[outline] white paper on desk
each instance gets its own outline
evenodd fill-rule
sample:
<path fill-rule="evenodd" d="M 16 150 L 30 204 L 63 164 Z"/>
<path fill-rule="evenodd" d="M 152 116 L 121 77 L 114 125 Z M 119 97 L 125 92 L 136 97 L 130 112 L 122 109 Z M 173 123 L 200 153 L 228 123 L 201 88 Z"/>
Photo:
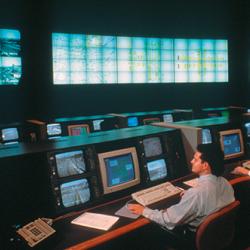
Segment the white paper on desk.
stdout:
<path fill-rule="evenodd" d="M 120 217 L 108 215 L 96 213 L 95 213 L 86 212 L 84 213 L 72 221 L 70 222 L 73 224 L 84 226 L 88 227 L 93 228 L 104 230 L 108 230 L 119 218 Z"/>
<path fill-rule="evenodd" d="M 195 178 L 184 182 L 183 183 L 189 186 L 193 187 L 197 186 L 198 182 L 198 178 Z"/>

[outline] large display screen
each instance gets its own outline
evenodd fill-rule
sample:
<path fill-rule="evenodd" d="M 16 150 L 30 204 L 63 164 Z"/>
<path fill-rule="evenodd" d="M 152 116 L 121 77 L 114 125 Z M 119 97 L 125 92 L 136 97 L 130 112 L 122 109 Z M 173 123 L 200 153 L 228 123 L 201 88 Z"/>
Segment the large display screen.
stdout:
<path fill-rule="evenodd" d="M 87 179 L 78 179 L 80 180 L 75 180 L 70 182 L 64 183 L 60 186 L 62 202 L 65 208 L 66 207 L 70 207 L 75 206 L 88 202 L 90 199 L 90 192 L 89 185 Z"/>
<path fill-rule="evenodd" d="M 54 84 L 105 84 L 116 83 L 120 84 L 127 83 L 172 83 L 205 82 L 228 82 L 228 45 L 227 40 L 217 39 L 182 39 L 133 37 L 108 36 L 81 34 L 52 33 L 53 72 Z"/>
<path fill-rule="evenodd" d="M 59 153 L 55 155 L 57 171 L 59 177 L 65 177 L 73 175 L 80 174 L 84 173 L 86 171 L 86 167 L 83 155 L 83 153 L 80 149 L 79 151 L 71 151 L 69 152 Z"/>
<path fill-rule="evenodd" d="M 166 163 L 164 159 L 160 159 L 152 161 L 151 161 L 147 163 L 147 167 L 149 175 L 150 180 L 153 181 L 161 179 L 167 176 L 167 170 Z"/>
<path fill-rule="evenodd" d="M 145 156 L 148 157 L 156 156 L 162 154 L 162 148 L 160 138 L 156 137 L 151 137 L 143 140 L 143 144 L 144 148 Z"/>
<path fill-rule="evenodd" d="M 16 85 L 18 84 L 21 77 L 22 70 L 21 55 L 20 37 L 20 33 L 18 30 L 6 29 L 0 29 L 0 85 Z"/>

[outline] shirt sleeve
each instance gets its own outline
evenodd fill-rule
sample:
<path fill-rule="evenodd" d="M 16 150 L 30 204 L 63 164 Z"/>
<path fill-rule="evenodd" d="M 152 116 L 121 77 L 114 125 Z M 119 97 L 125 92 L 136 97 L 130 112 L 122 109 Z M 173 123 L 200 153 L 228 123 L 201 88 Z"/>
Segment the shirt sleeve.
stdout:
<path fill-rule="evenodd" d="M 177 204 L 172 206 L 165 210 L 153 210 L 149 208 L 145 208 L 143 212 L 143 216 L 171 230 L 176 226 L 179 225 L 188 223 L 188 222 L 193 220 L 197 217 L 198 205 L 197 207 L 198 201 L 198 199 L 196 190 L 192 189 L 187 190 L 182 197 L 181 201 Z"/>

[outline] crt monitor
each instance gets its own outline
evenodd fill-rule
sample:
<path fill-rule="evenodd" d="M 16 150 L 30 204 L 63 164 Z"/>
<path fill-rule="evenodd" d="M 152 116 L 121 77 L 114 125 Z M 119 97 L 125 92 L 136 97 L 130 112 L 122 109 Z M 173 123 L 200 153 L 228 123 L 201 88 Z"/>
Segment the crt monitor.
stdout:
<path fill-rule="evenodd" d="M 244 125 L 246 132 L 247 137 L 250 137 L 250 122 L 246 123 Z"/>
<path fill-rule="evenodd" d="M 147 168 L 150 180 L 150 181 L 154 181 L 162 179 L 166 177 L 167 177 L 168 173 L 167 172 L 167 167 L 165 159 L 159 159 L 155 160 L 147 162 Z"/>
<path fill-rule="evenodd" d="M 85 203 L 89 201 L 91 196 L 90 191 L 88 180 L 86 178 L 82 178 L 82 179 L 73 180 L 71 181 L 65 182 L 61 184 L 60 185 L 61 200 L 62 204 L 65 208 L 74 207 Z"/>
<path fill-rule="evenodd" d="M 76 151 L 71 151 L 60 153 L 55 154 L 56 170 L 55 170 L 57 174 L 58 177 L 65 177 L 73 175 L 81 174 L 85 172 L 86 170 L 86 166 L 84 158 L 83 151 L 81 150 L 74 150 Z"/>
<path fill-rule="evenodd" d="M 167 123 L 175 121 L 173 119 L 173 115 L 171 114 L 164 114 L 163 117 L 163 121 Z"/>
<path fill-rule="evenodd" d="M 11 143 L 19 142 L 18 141 L 19 137 L 18 130 L 16 127 L 11 127 L 13 128 L 5 128 L 1 129 L 1 141 L 6 144 Z"/>
<path fill-rule="evenodd" d="M 220 136 L 220 141 L 221 147 L 224 153 L 224 159 L 229 159 L 236 158 L 240 157 L 244 155 L 244 150 L 243 139 L 242 134 L 240 129 L 234 129 L 230 130 L 222 131 L 219 132 Z"/>
<path fill-rule="evenodd" d="M 49 160 L 51 172 L 51 184 L 53 189 L 54 197 L 56 205 L 58 211 L 60 210 L 64 211 L 76 208 L 81 206 L 86 203 L 90 201 L 91 197 L 91 187 L 90 178 L 88 177 L 87 166 L 85 158 L 83 149 L 76 149 L 74 150 L 58 151 L 50 153 L 48 158 Z"/>
<path fill-rule="evenodd" d="M 101 123 L 105 120 L 103 119 L 99 119 L 97 120 L 93 120 L 92 124 L 93 122 L 93 129 L 94 131 L 98 131 L 101 130 Z"/>
<path fill-rule="evenodd" d="M 143 139 L 143 145 L 146 158 L 147 157 L 151 157 L 161 155 L 163 152 L 160 138 L 158 137 L 151 137 Z"/>
<path fill-rule="evenodd" d="M 202 129 L 202 144 L 205 144 L 212 143 L 212 141 L 211 130 L 206 128 L 204 129 Z"/>
<path fill-rule="evenodd" d="M 127 120 L 127 126 L 130 127 L 134 127 L 139 125 L 139 122 L 137 117 L 128 117 Z"/>
<path fill-rule="evenodd" d="M 87 124 L 77 124 L 75 125 L 68 125 L 68 135 L 71 136 L 77 136 L 84 135 L 90 133 L 89 125 Z"/>
<path fill-rule="evenodd" d="M 49 123 L 51 124 L 47 124 L 46 129 L 47 127 L 47 134 L 49 138 L 54 137 L 61 136 L 62 132 L 61 125 L 58 123 Z"/>
<path fill-rule="evenodd" d="M 98 154 L 99 161 L 101 177 L 103 186 L 103 190 L 104 194 L 112 193 L 118 191 L 123 190 L 136 185 L 140 183 L 140 173 L 138 160 L 136 150 L 134 147 L 127 148 L 106 152 Z"/>
<path fill-rule="evenodd" d="M 146 118 L 144 119 L 143 120 L 143 124 L 146 125 L 157 122 L 160 122 L 160 118 Z"/>

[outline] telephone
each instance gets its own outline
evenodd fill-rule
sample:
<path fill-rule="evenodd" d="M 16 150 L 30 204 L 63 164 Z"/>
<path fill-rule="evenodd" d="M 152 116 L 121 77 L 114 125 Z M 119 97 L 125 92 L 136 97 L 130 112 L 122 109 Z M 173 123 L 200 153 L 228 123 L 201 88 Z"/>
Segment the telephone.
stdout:
<path fill-rule="evenodd" d="M 49 225 L 52 221 L 48 219 L 44 218 L 38 218 L 38 219 L 34 221 L 29 223 L 21 228 L 17 230 L 17 233 L 25 239 L 30 247 L 33 247 L 51 235 L 55 233 L 55 230 Z"/>

